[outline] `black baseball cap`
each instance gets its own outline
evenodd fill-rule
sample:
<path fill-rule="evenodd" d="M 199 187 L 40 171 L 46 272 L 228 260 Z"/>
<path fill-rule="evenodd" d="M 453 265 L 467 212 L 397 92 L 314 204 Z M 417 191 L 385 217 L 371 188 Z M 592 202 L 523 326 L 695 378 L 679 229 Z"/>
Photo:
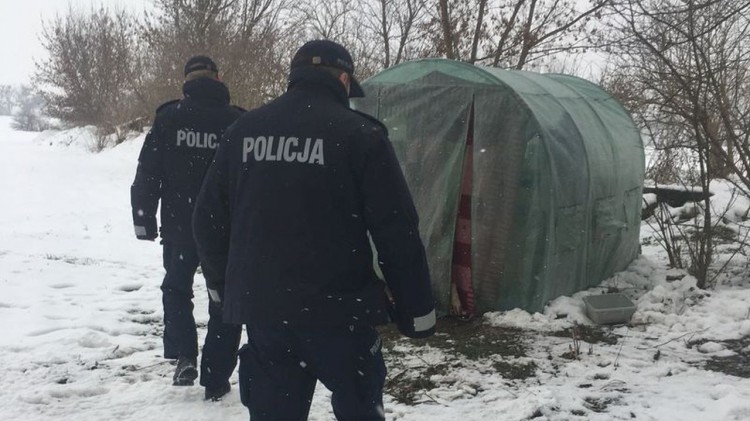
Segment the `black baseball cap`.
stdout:
<path fill-rule="evenodd" d="M 184 70 L 184 75 L 186 76 L 190 73 L 194 71 L 202 70 L 206 70 L 214 72 L 218 74 L 218 70 L 217 66 L 214 61 L 210 58 L 206 56 L 198 55 L 190 58 L 185 65 Z"/>
<path fill-rule="evenodd" d="M 297 50 L 292 60 L 290 68 L 292 70 L 304 66 L 325 66 L 342 70 L 350 75 L 350 84 L 349 97 L 364 97 L 365 95 L 361 86 L 353 75 L 355 70 L 352 58 L 350 54 L 345 47 L 335 42 L 328 40 L 314 40 L 306 43 Z"/>

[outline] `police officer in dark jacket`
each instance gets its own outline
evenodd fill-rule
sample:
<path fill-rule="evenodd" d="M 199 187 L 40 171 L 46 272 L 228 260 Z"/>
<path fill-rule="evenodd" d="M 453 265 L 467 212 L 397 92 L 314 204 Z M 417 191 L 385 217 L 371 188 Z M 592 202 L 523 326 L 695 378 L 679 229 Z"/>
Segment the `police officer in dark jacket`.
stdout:
<path fill-rule="evenodd" d="M 154 122 L 141 151 L 135 180 L 131 188 L 131 201 L 136 237 L 142 240 L 154 240 L 157 236 L 156 209 L 161 199 L 161 233 L 163 248 L 163 262 L 166 273 L 162 286 L 164 314 L 164 357 L 178 360 L 173 380 L 173 385 L 191 385 L 198 375 L 197 364 L 198 348 L 196 326 L 193 314 L 193 278 L 199 263 L 191 227 L 191 221 L 194 204 L 207 168 L 211 161 L 225 129 L 237 119 L 243 110 L 230 105 L 230 96 L 227 88 L 218 78 L 218 67 L 209 57 L 195 56 L 186 63 L 183 90 L 184 98 L 165 103 L 157 109 Z M 215 301 L 210 301 L 208 331 L 202 353 L 200 382 L 206 389 L 205 398 L 216 400 L 229 391 L 229 378 L 236 364 L 236 355 L 242 327 L 222 323 L 221 308 Z"/>
<path fill-rule="evenodd" d="M 383 420 L 382 393 L 385 375 L 380 338 L 374 326 L 388 321 L 389 300 L 384 290 L 386 284 L 375 275 L 368 232 L 377 249 L 378 261 L 395 304 L 393 313 L 401 333 L 416 339 L 434 334 L 434 304 L 424 249 L 418 233 L 418 217 L 384 125 L 373 118 L 349 109 L 348 96 L 364 96 L 361 88 L 353 76 L 354 68 L 350 54 L 340 44 L 318 39 L 302 46 L 292 60 L 288 91 L 270 103 L 243 115 L 225 134 L 199 194 L 193 221 L 194 233 L 209 287 L 223 294 L 224 320 L 247 325 L 249 343 L 240 350 L 240 392 L 253 420 L 306 420 L 317 379 L 332 391 L 333 410 L 339 420 Z"/>

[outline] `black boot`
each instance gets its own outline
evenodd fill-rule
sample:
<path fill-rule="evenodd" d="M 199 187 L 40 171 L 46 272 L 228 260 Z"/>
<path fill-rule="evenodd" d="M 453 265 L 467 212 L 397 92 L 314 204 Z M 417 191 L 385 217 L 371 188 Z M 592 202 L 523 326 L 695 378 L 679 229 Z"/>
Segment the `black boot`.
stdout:
<path fill-rule="evenodd" d="M 198 377 L 196 358 L 185 357 L 181 356 L 178 361 L 173 378 L 173 385 L 178 386 L 191 386 L 194 384 L 194 380 Z"/>
<path fill-rule="evenodd" d="M 206 387 L 205 392 L 205 400 L 218 401 L 222 399 L 222 397 L 229 393 L 231 389 L 230 383 L 228 381 L 217 388 L 212 388 Z"/>

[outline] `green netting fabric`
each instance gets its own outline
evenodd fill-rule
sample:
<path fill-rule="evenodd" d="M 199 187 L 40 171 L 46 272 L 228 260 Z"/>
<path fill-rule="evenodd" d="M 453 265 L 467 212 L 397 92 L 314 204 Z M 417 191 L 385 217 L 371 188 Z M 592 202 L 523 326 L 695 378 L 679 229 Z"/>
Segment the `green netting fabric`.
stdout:
<path fill-rule="evenodd" d="M 516 308 L 539 311 L 548 300 L 591 286 L 625 267 L 637 256 L 639 249 L 640 206 L 644 172 L 644 153 L 641 138 L 631 119 L 619 103 L 596 85 L 576 77 L 494 69 L 446 60 L 432 59 L 405 63 L 382 72 L 362 83 L 368 96 L 353 102 L 354 107 L 377 117 L 386 124 L 420 214 L 420 231 L 426 246 L 438 307 L 447 313 L 450 303 L 453 239 L 469 125 L 473 125 L 471 218 L 472 282 L 478 312 Z"/>

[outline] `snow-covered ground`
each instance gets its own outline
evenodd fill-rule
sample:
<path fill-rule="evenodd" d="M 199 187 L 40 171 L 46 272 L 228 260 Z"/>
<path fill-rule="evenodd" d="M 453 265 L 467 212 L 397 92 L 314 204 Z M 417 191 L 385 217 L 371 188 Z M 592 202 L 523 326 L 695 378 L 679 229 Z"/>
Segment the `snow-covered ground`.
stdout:
<path fill-rule="evenodd" d="M 202 387 L 171 387 L 172 366 L 161 359 L 161 303 L 159 287 L 163 273 L 159 244 L 134 240 L 128 194 L 143 136 L 97 154 L 88 151 L 93 138 L 87 129 L 37 134 L 10 130 L 8 117 L 0 117 L 0 396 L 0 420 L 181 420 L 248 419 L 235 385 L 231 394 L 220 403 L 203 402 Z M 386 411 L 388 420 L 664 420 L 750 420 L 750 380 L 703 369 L 703 364 L 715 357 L 739 357 L 739 364 L 750 365 L 750 283 L 745 256 L 737 256 L 715 290 L 698 291 L 693 278 L 667 267 L 659 247 L 645 242 L 643 253 L 627 270 L 604 282 L 602 287 L 555 300 L 544 314 L 531 314 L 518 310 L 487 315 L 483 321 L 490 326 L 522 329 L 523 355 L 471 359 L 445 348 L 424 346 L 402 339 L 388 345 L 399 361 L 390 360 L 389 381 L 413 376 L 441 363 L 443 370 L 427 375 L 429 390 L 417 391 L 415 404 L 408 405 L 386 395 Z M 571 338 L 546 334 L 580 325 L 592 325 L 583 312 L 583 296 L 613 288 L 631 296 L 638 308 L 630 325 L 605 329 L 618 343 L 582 344 L 578 359 L 563 358 L 573 343 Z M 312 407 L 310 420 L 332 420 L 328 392 L 319 386 Z M 492 365 L 500 363 L 536 366 L 531 378 L 504 379 Z M 201 276 L 196 276 L 196 318 L 204 335 L 207 299 Z M 742 350 L 729 345 L 744 344 Z"/>

